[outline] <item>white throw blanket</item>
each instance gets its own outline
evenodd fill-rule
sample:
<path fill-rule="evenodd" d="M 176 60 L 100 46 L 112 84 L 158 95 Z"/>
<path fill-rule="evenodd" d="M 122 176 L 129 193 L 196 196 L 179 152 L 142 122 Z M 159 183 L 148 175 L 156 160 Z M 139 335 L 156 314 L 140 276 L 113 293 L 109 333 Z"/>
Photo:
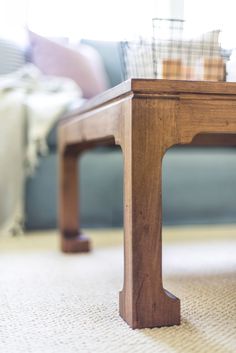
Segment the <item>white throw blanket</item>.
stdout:
<path fill-rule="evenodd" d="M 33 173 L 37 163 L 39 154 L 45 154 L 47 150 L 46 138 L 55 121 L 59 119 L 72 103 L 82 101 L 80 88 L 71 80 L 62 78 L 43 76 L 37 68 L 30 64 L 25 66 L 20 70 L 14 73 L 8 75 L 0 76 L 0 183 L 0 235 L 18 232 L 21 228 L 24 221 L 24 189 L 25 177 L 27 173 Z"/>

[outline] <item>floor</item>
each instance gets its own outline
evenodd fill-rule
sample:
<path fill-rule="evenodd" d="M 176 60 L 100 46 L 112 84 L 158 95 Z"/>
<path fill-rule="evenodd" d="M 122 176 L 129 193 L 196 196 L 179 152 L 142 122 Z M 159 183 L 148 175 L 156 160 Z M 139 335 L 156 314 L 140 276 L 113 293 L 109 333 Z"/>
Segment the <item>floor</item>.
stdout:
<path fill-rule="evenodd" d="M 165 228 L 163 232 L 164 243 L 163 260 L 164 286 L 182 299 L 182 321 L 180 326 L 176 327 L 136 330 L 130 329 L 118 315 L 118 291 L 122 288 L 123 272 L 123 236 L 121 230 L 85 230 L 93 239 L 94 249 L 90 254 L 76 255 L 63 255 L 58 250 L 57 232 L 41 232 L 13 238 L 1 237 L 0 242 L 0 294 L 0 352 L 64 353 L 129 352 L 177 352 L 186 353 L 211 352 L 218 353 L 236 352 L 236 225 L 231 226 L 191 227 Z"/>

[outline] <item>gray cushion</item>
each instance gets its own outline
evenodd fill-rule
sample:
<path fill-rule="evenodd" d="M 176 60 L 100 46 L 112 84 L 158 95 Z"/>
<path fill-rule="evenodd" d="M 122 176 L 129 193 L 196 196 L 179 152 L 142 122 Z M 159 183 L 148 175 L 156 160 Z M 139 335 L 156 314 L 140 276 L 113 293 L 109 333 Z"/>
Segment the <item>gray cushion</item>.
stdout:
<path fill-rule="evenodd" d="M 25 57 L 24 50 L 16 44 L 12 42 L 6 40 L 0 39 L 0 75 L 8 74 L 15 71 L 24 65 L 25 61 Z"/>

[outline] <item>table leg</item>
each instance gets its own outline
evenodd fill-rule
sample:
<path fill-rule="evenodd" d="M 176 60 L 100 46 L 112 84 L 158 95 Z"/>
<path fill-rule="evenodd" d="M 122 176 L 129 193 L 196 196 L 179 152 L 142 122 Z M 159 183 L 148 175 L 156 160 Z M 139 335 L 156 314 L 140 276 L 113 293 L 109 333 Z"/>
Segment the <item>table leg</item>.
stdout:
<path fill-rule="evenodd" d="M 61 243 L 61 250 L 68 253 L 81 252 L 88 252 L 90 249 L 90 244 L 88 238 L 81 234 L 80 231 L 78 216 L 78 192 L 77 188 L 78 182 L 78 172 L 77 174 L 78 167 L 77 163 L 78 157 L 78 151 L 76 151 L 72 148 L 68 148 L 60 152 L 60 185 L 59 189 L 60 195 L 59 194 L 60 202 L 60 221 Z"/>
<path fill-rule="evenodd" d="M 163 151 L 161 140 L 157 135 L 158 128 L 149 122 L 156 119 L 148 119 L 148 116 L 139 116 L 137 113 L 132 120 L 132 127 L 129 135 L 126 131 L 126 137 L 122 147 L 124 158 L 124 225 L 125 229 L 124 252 L 124 286 L 120 296 L 120 314 L 125 321 L 133 328 L 141 328 L 167 326 L 180 324 L 180 300 L 164 289 L 162 282 L 162 241 L 161 237 L 162 229 L 162 202 L 161 193 L 162 181 L 161 176 Z"/>

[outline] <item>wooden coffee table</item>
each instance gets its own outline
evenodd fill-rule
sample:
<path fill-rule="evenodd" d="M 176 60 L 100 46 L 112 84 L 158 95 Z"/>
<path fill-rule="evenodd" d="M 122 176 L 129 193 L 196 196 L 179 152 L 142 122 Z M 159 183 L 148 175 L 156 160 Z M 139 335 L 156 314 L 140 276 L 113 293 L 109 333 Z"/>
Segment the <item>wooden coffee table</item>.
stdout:
<path fill-rule="evenodd" d="M 163 288 L 162 279 L 162 189 L 161 184 L 162 159 L 166 151 L 174 145 L 193 145 L 236 146 L 236 83 L 201 82 L 131 79 L 87 102 L 80 110 L 73 113 L 62 121 L 59 128 L 60 174 L 60 215 L 61 247 L 63 252 L 85 252 L 90 250 L 89 240 L 81 233 L 78 219 L 77 160 L 83 151 L 98 145 L 120 145 L 123 153 L 124 163 L 124 287 L 120 294 L 120 315 L 133 328 L 138 328 L 176 325 L 180 324 L 180 300 Z"/>

